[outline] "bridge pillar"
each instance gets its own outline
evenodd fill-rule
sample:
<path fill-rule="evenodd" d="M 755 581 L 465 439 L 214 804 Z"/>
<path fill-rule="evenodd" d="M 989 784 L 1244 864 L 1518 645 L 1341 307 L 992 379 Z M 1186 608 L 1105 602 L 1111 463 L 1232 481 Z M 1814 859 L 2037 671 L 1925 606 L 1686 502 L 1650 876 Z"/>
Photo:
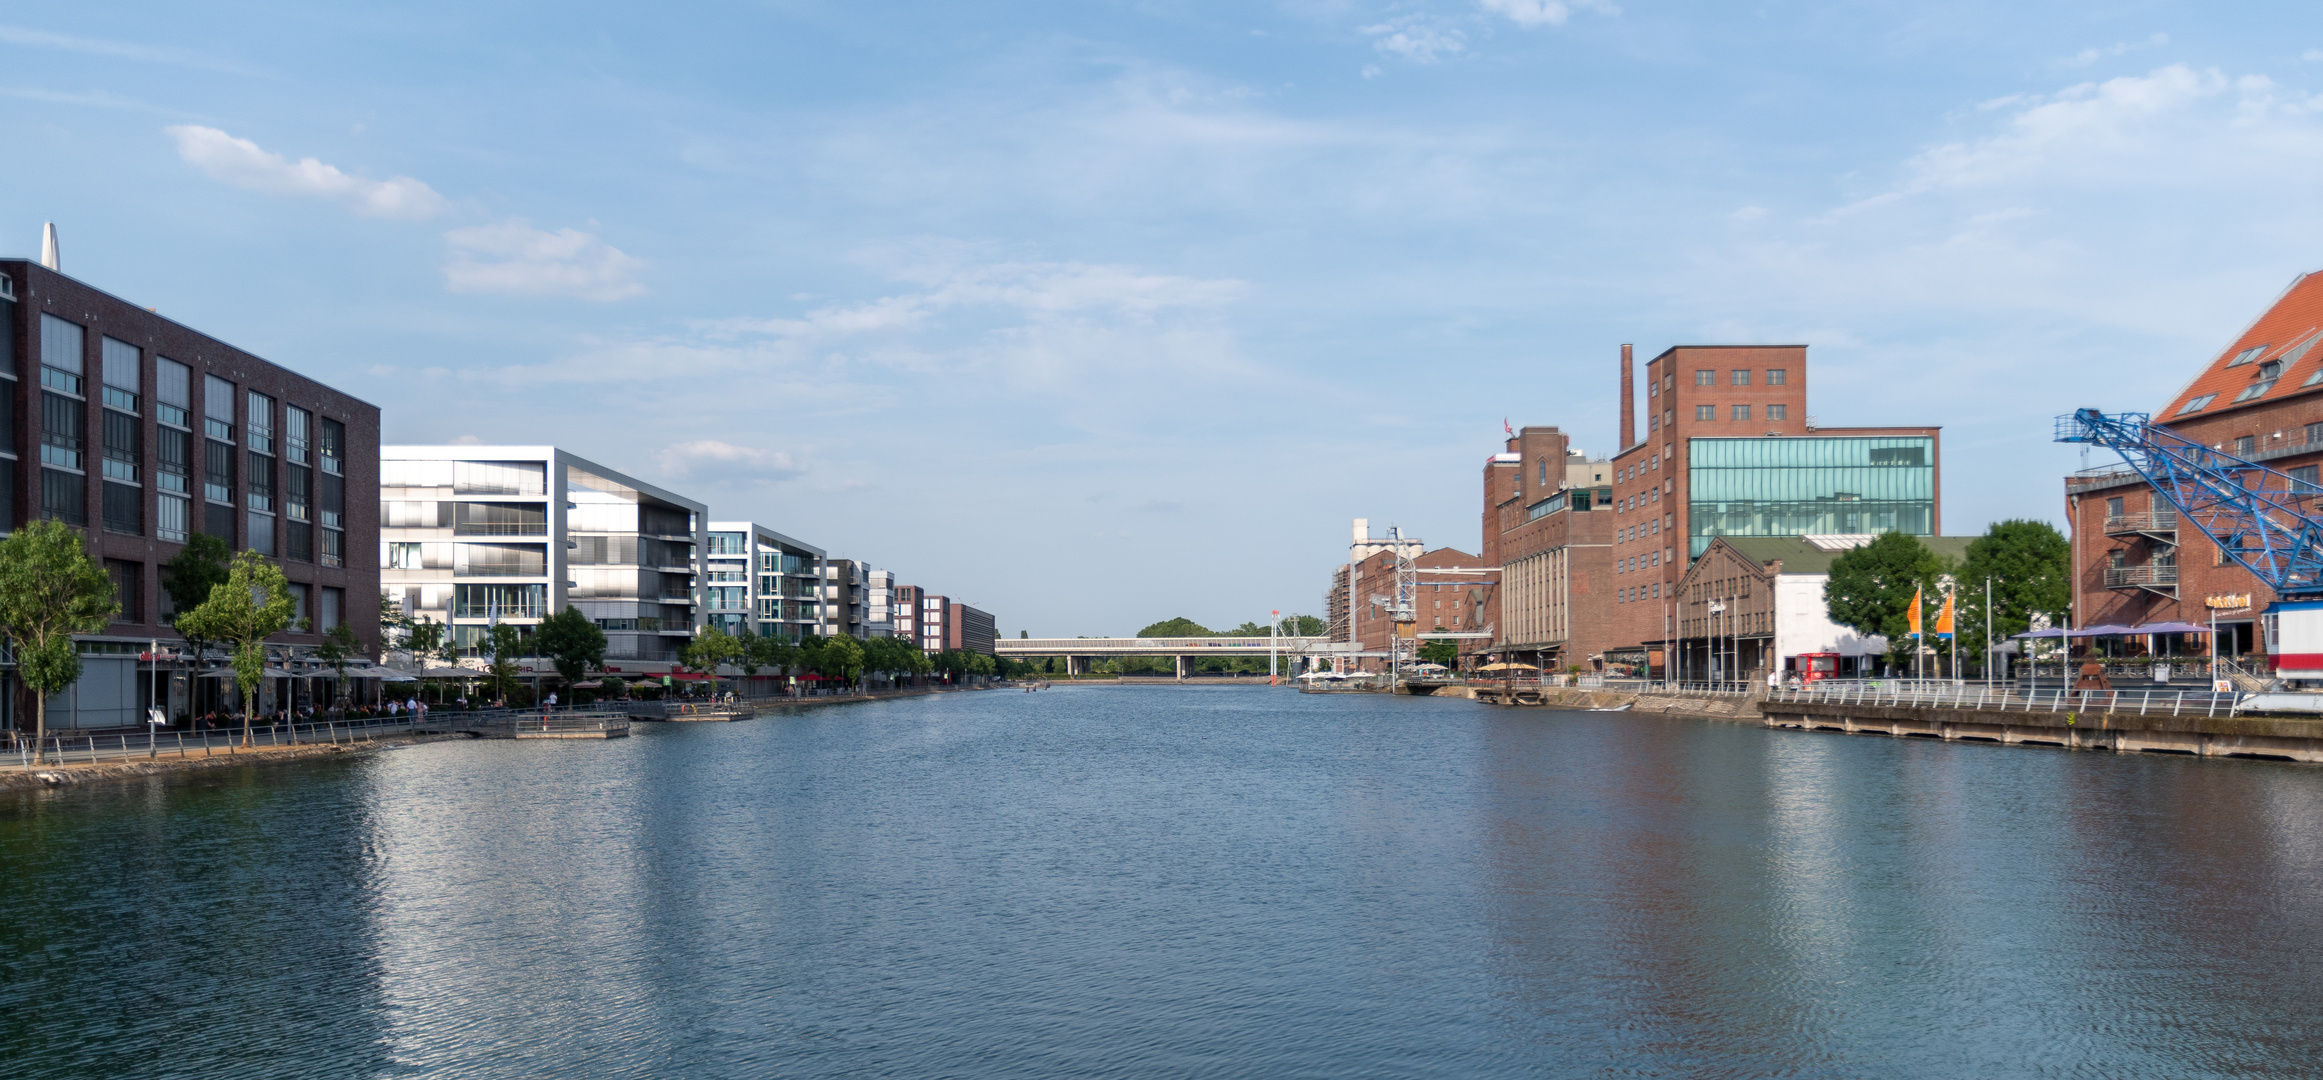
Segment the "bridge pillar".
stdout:
<path fill-rule="evenodd" d="M 1182 681 L 1187 678 L 1190 665 L 1188 656 L 1179 655 L 1175 657 L 1176 663 L 1176 679 Z"/>

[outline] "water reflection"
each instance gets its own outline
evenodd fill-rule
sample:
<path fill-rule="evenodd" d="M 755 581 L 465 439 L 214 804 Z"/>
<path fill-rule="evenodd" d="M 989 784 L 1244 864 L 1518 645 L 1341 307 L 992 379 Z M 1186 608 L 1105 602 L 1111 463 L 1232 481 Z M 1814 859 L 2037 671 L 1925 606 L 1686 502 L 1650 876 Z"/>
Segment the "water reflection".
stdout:
<path fill-rule="evenodd" d="M 1132 688 L 950 696 L 731 725 L 670 725 L 612 744 L 454 743 L 332 763 L 26 795 L 0 803 L 0 1056 L 10 1076 L 1508 1075 L 2306 1075 L 2323 1040 L 2308 1000 L 2323 949 L 2323 770 L 2291 765 L 2091 754 L 1788 732 L 1628 715 L 1490 709 L 1463 702 Z"/>

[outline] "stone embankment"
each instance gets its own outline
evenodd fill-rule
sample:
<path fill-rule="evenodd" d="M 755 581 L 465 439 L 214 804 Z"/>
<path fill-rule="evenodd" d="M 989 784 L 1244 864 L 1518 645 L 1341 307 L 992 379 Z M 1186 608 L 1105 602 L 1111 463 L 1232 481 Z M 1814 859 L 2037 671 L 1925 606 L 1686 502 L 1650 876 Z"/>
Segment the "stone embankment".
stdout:
<path fill-rule="evenodd" d="M 1654 715 L 1757 723 L 1761 720 L 1756 701 L 1737 697 L 1676 693 L 1647 693 L 1566 687 L 1502 686 L 1477 682 L 1466 687 L 1467 696 L 1489 704 L 1523 705 L 1576 710 L 1622 710 Z"/>
<path fill-rule="evenodd" d="M 92 762 L 51 763 L 29 768 L 16 763 L 0 771 L 0 792 L 31 790 L 74 784 L 134 779 L 173 773 L 285 763 L 366 754 L 398 746 L 468 737 L 464 734 L 388 735 L 377 740 L 351 743 L 315 743 L 276 747 L 259 747 L 177 757 L 166 750 L 151 758 L 110 758 Z"/>

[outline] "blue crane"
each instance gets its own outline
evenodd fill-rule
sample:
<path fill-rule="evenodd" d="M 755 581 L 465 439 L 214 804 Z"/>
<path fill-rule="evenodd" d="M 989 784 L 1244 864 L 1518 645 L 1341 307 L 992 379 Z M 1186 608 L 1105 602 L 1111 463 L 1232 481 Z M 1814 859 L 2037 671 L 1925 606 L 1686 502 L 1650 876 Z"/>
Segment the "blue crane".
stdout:
<path fill-rule="evenodd" d="M 2323 488 L 2181 436 L 2142 413 L 2104 414 L 2094 409 L 2081 409 L 2057 419 L 2056 441 L 2101 445 L 2117 451 L 2128 465 L 2174 506 L 2188 524 L 2196 527 L 2284 600 L 2323 600 Z"/>

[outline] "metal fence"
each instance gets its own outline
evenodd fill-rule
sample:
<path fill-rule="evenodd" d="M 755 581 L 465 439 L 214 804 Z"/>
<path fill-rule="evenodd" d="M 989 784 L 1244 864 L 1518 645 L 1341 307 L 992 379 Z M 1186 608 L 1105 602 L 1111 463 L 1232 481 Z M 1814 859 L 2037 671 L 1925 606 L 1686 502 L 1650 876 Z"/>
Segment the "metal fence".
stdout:
<path fill-rule="evenodd" d="M 2234 715 L 2243 697 L 2240 693 L 2162 689 L 2084 690 L 2031 690 L 1981 684 L 1899 680 L 1829 681 L 1771 691 L 1767 700 L 1778 703 L 1937 707 L 1970 710 L 2036 712 L 2106 712 L 2142 715 Z"/>

